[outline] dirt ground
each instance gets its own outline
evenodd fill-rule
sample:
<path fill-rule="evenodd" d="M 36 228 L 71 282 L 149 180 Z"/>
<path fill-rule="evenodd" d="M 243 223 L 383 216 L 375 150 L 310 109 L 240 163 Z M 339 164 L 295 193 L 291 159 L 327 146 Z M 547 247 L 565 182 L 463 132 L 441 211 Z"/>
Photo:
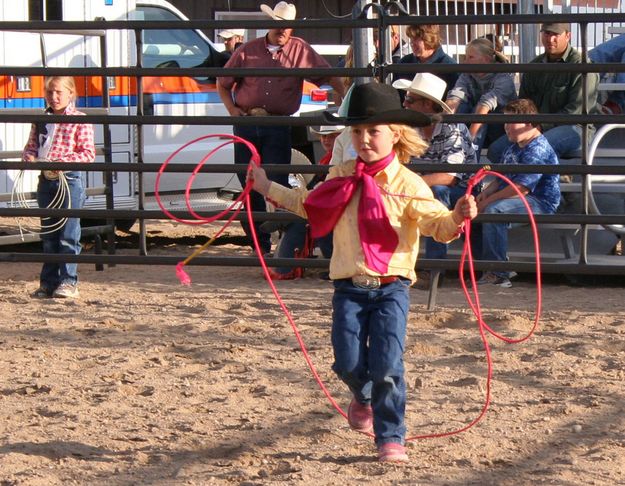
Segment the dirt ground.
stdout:
<path fill-rule="evenodd" d="M 527 342 L 513 346 L 489 337 L 494 365 L 491 405 L 484 419 L 469 431 L 449 437 L 409 442 L 410 463 L 403 465 L 377 464 L 372 439 L 349 430 L 345 419 L 333 409 L 308 370 L 293 332 L 258 268 L 190 267 L 191 287 L 179 285 L 173 267 L 122 265 L 96 272 L 93 265 L 80 265 L 80 300 L 33 300 L 28 295 L 36 288 L 40 263 L 3 263 L 0 287 L 0 370 L 0 485 L 193 485 L 216 484 L 253 485 L 289 484 L 532 485 L 625 485 L 625 311 L 622 285 L 573 287 L 552 278 L 544 288 L 543 315 L 536 334 Z M 406 354 L 408 393 L 407 423 L 410 437 L 460 429 L 480 414 L 486 391 L 486 359 L 478 328 L 456 280 L 448 279 L 440 292 L 436 310 L 426 311 L 427 292 L 413 288 Z M 347 407 L 350 395 L 331 373 L 332 354 L 329 337 L 332 285 L 313 271 L 301 280 L 280 282 L 276 285 L 292 314 L 319 374 L 340 406 Z M 520 337 L 531 327 L 536 300 L 535 287 L 530 278 L 521 279 L 512 289 L 484 288 L 481 297 L 487 323 L 506 336 Z M 156 222 L 149 225 L 151 254 L 186 256 L 212 231 Z M 209 248 L 211 255 L 247 255 L 250 251 L 232 243 Z M 119 253 L 138 254 L 126 237 L 120 243 Z"/>

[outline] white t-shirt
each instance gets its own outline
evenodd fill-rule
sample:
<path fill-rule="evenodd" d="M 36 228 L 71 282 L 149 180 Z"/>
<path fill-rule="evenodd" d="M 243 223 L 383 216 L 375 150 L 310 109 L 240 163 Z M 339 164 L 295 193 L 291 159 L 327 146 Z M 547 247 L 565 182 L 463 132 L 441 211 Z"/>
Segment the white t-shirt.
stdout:
<path fill-rule="evenodd" d="M 352 144 L 351 137 L 351 128 L 347 126 L 335 140 L 332 152 L 332 156 L 329 165 L 337 165 L 349 160 L 355 160 L 357 157 L 357 153 Z"/>
<path fill-rule="evenodd" d="M 44 133 L 39 134 L 38 146 L 38 160 L 47 160 L 56 128 L 56 123 L 48 123 L 45 125 L 47 133 L 43 134 Z"/>

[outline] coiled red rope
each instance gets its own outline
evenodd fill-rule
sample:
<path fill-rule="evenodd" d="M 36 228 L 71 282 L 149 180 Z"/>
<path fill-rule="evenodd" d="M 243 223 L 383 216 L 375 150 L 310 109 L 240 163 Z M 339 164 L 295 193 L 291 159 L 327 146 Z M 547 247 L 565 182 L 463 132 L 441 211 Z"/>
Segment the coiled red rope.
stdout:
<path fill-rule="evenodd" d="M 252 154 L 250 162 L 260 166 L 261 160 L 256 148 L 248 141 L 236 136 L 224 134 L 202 136 L 185 144 L 168 157 L 158 172 L 155 185 L 156 201 L 162 211 L 174 221 L 193 225 L 210 223 L 219 219 L 229 212 L 234 212 L 224 225 L 205 245 L 176 266 L 176 272 L 182 284 L 189 285 L 191 281 L 182 268 L 221 234 L 240 212 L 244 200 L 253 241 L 264 275 L 297 340 L 305 361 L 318 385 L 334 409 L 347 420 L 347 415 L 332 396 L 320 376 L 308 352 L 304 341 L 290 312 L 275 286 L 268 269 L 255 231 L 249 196 L 253 185 L 248 182 L 239 196 L 227 209 L 210 218 L 203 218 L 191 208 L 190 191 L 194 180 L 204 164 L 221 148 L 232 143 L 244 143 Z M 481 168 L 469 181 L 466 194 L 471 194 L 474 186 L 487 176 L 494 176 L 502 179 L 514 188 L 526 207 L 533 233 L 536 258 L 537 294 L 537 305 L 533 326 L 524 337 L 516 339 L 506 337 L 493 330 L 483 319 L 470 244 L 471 228 L 471 221 L 468 217 L 464 223 L 465 237 L 459 267 L 459 276 L 465 297 L 477 320 L 478 328 L 487 358 L 487 372 L 485 400 L 480 413 L 469 423 L 461 428 L 446 432 L 411 436 L 405 439 L 410 441 L 455 435 L 465 431 L 477 424 L 485 415 L 490 403 L 493 363 L 487 333 L 507 343 L 519 343 L 528 339 L 535 331 L 538 325 L 542 302 L 542 293 L 540 267 L 540 254 L 538 233 L 531 209 L 524 196 L 509 179 L 499 173 Z M 220 145 L 212 150 L 205 156 L 194 170 L 186 186 L 185 199 L 188 210 L 195 220 L 179 219 L 164 207 L 159 194 L 160 178 L 173 158 L 190 145 L 214 137 L 232 139 Z M 473 295 L 472 297 L 464 278 L 465 264 L 468 268 Z M 365 434 L 374 437 L 372 433 Z"/>

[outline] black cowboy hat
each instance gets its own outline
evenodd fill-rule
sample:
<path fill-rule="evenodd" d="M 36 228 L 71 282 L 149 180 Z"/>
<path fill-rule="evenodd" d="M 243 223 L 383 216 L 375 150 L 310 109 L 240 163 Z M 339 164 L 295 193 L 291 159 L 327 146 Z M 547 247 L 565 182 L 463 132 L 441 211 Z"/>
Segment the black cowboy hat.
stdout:
<path fill-rule="evenodd" d="M 404 109 L 398 92 L 393 86 L 374 82 L 354 86 L 344 103 L 348 103 L 347 116 L 338 116 L 327 111 L 322 114 L 328 123 L 347 125 L 393 123 L 414 126 L 427 126 L 432 124 L 432 119 L 427 115 L 411 110 Z"/>

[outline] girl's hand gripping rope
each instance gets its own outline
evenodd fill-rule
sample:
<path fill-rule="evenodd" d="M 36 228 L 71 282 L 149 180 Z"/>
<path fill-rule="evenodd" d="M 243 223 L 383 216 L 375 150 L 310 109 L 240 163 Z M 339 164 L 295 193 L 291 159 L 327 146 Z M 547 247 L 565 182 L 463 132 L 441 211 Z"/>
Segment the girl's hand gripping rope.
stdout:
<path fill-rule="evenodd" d="M 476 201 L 473 195 L 467 194 L 458 199 L 453 211 L 453 217 L 455 222 L 460 225 L 467 220 L 472 220 L 477 216 L 478 212 Z"/>
<path fill-rule="evenodd" d="M 271 182 L 268 178 L 264 169 L 252 162 L 250 162 L 247 175 L 247 184 L 252 184 L 252 189 L 258 192 L 264 196 L 266 196 L 270 188 Z"/>

